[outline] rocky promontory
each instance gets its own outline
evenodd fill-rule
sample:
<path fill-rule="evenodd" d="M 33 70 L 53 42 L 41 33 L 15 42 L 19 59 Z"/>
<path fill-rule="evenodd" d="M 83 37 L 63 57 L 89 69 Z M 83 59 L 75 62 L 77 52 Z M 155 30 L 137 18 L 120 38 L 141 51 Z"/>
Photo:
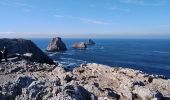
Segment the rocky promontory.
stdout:
<path fill-rule="evenodd" d="M 8 57 L 13 57 L 19 55 L 24 55 L 28 56 L 28 55 L 30 56 L 30 60 L 34 62 L 46 63 L 50 64 L 54 64 L 53 60 L 51 59 L 39 48 L 30 40 L 22 39 L 11 39 L 3 38 L 5 39 L 0 39 L 0 50 L 3 50 L 4 47 L 6 47 L 8 52 Z"/>
<path fill-rule="evenodd" d="M 99 64 L 91 63 L 86 64 L 82 64 L 80 67 L 76 68 L 71 71 L 67 71 L 59 65 L 52 65 L 32 62 L 23 60 L 12 62 L 12 61 L 0 63 L 0 100 L 170 100 L 170 80 L 162 76 L 156 75 L 149 75 L 137 70 L 126 68 L 111 67 Z"/>

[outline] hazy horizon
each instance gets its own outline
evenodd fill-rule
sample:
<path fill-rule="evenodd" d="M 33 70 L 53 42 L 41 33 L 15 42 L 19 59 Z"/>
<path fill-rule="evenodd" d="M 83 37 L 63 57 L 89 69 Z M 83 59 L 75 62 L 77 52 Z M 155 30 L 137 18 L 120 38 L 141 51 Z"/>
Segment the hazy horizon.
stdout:
<path fill-rule="evenodd" d="M 104 38 L 102 39 L 136 39 L 134 38 L 141 39 L 168 39 L 170 38 L 169 34 L 163 34 L 165 35 L 158 34 L 153 35 L 155 36 L 148 34 L 132 34 L 134 33 L 128 34 L 124 33 L 123 35 L 123 33 L 117 34 L 104 34 L 98 33 L 100 34 L 95 33 L 89 34 L 70 34 L 72 33 L 68 34 L 61 34 L 53 33 L 55 34 L 47 33 L 0 33 L 0 37 L 3 38 L 28 38 L 26 39 L 31 38 L 50 38 L 54 37 L 69 38 L 87 38 L 100 39 Z"/>
<path fill-rule="evenodd" d="M 66 38 L 170 38 L 170 0 L 154 0 L 150 1 L 146 0 L 49 0 L 51 1 L 46 0 L 42 1 L 42 0 L 0 0 L 0 10 L 1 14 L 0 18 L 1 22 L 0 27 L 0 38 L 50 38 L 56 36 Z"/>

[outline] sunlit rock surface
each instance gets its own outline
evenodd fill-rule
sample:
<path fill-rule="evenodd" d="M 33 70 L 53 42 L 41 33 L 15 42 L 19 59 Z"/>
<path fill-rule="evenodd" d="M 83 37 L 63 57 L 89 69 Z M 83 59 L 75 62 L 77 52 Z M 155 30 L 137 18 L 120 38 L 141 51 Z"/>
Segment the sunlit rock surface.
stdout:
<path fill-rule="evenodd" d="M 65 71 L 63 68 L 56 65 L 43 64 L 30 62 L 25 60 L 14 62 L 10 62 L 6 63 L 4 62 L 0 64 L 0 96 L 1 100 L 42 100 L 101 100 L 163 100 L 170 99 L 170 80 L 157 76 L 149 75 L 137 70 L 130 69 L 126 68 L 116 68 L 98 64 L 93 63 L 83 64 L 79 67 L 72 70 L 74 71 Z"/>
<path fill-rule="evenodd" d="M 61 39 L 60 37 L 56 37 L 52 39 L 47 48 L 47 51 L 52 52 L 57 52 L 66 51 L 67 49 L 65 44 Z"/>

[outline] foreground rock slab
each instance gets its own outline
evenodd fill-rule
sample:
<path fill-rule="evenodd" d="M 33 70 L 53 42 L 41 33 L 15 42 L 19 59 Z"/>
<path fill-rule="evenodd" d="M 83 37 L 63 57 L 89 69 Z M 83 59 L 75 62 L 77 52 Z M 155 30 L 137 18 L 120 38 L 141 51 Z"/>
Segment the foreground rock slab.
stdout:
<path fill-rule="evenodd" d="M 111 67 L 99 64 L 92 63 L 84 64 L 77 68 L 73 69 L 73 71 L 66 71 L 61 67 L 53 65 L 34 63 L 22 60 L 17 62 L 3 63 L 0 64 L 0 69 L 4 69 L 0 73 L 0 100 L 170 100 L 170 80 L 158 76 L 150 75 L 144 73 L 140 71 L 126 68 L 121 68 Z"/>

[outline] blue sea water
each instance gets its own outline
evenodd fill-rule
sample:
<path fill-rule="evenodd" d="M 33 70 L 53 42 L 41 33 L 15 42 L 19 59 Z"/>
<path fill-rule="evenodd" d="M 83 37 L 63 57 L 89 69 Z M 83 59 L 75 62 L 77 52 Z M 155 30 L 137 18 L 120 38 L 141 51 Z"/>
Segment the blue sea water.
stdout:
<path fill-rule="evenodd" d="M 92 46 L 87 46 L 89 47 L 85 50 L 78 50 L 71 47 L 71 46 L 74 42 L 85 41 L 87 40 L 85 39 L 63 39 L 63 40 L 66 44 L 68 49 L 66 52 L 49 54 L 50 57 L 56 61 L 61 63 L 61 64 L 73 67 L 80 66 L 78 65 L 85 62 L 94 63 L 98 63 L 107 65 L 115 67 L 123 67 L 137 69 L 145 72 L 149 74 L 157 74 L 164 75 L 170 78 L 170 40 L 166 39 L 93 39 L 96 43 L 96 45 Z M 32 39 L 35 44 L 43 50 L 45 51 L 46 48 L 50 40 L 51 39 Z"/>

